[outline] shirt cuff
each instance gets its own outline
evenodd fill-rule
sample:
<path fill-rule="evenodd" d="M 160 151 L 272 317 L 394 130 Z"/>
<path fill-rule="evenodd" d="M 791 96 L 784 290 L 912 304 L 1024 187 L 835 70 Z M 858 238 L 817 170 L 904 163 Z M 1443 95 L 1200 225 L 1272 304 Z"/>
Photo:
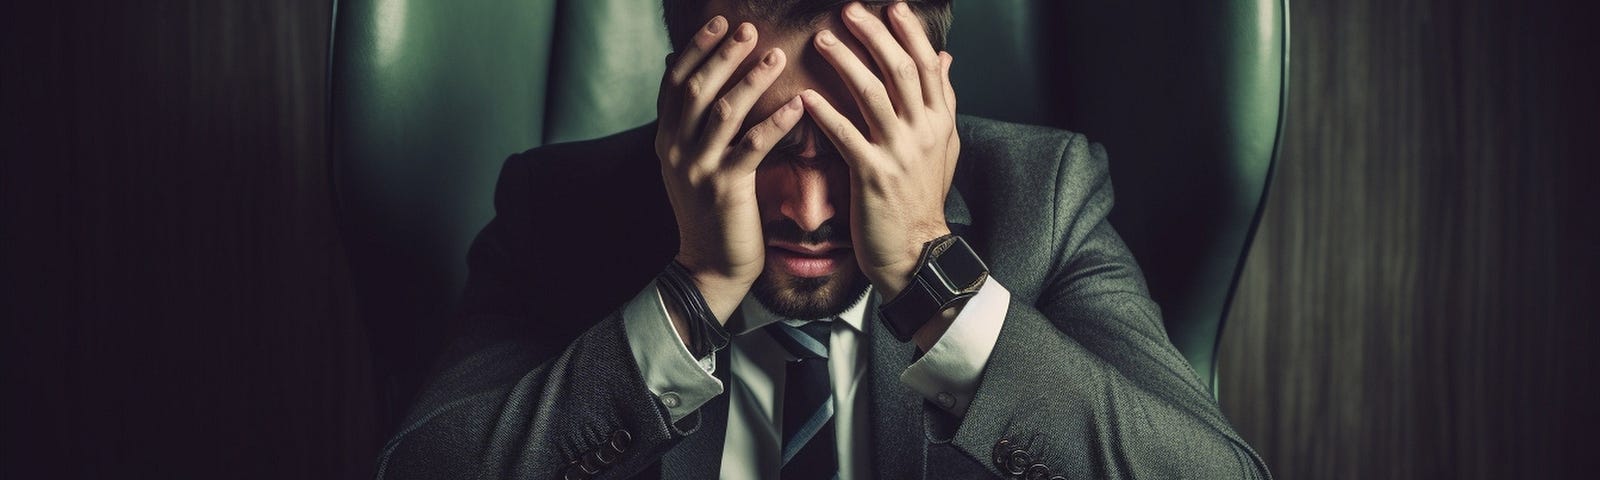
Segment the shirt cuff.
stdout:
<path fill-rule="evenodd" d="M 695 360 L 673 326 L 663 300 L 656 285 L 653 281 L 625 306 L 623 314 L 627 338 L 632 354 L 646 385 L 668 412 L 671 421 L 675 422 L 692 413 L 712 398 L 724 391 L 723 383 L 713 375 L 716 367 L 714 354 Z"/>
<path fill-rule="evenodd" d="M 995 278 L 990 277 L 974 296 L 964 306 L 942 337 L 919 359 L 902 372 L 901 381 L 935 405 L 958 417 L 963 417 L 980 383 L 982 373 L 995 346 L 1009 307 L 1009 292 Z"/>

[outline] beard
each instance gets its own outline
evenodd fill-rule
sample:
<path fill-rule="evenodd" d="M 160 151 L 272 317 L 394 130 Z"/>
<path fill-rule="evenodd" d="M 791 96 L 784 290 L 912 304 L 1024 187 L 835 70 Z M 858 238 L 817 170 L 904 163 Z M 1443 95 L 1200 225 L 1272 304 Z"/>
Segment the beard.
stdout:
<path fill-rule="evenodd" d="M 799 277 L 777 272 L 768 267 L 758 278 L 752 287 L 752 296 L 771 312 L 785 318 L 804 320 L 822 319 L 837 316 L 852 306 L 865 295 L 870 283 L 864 274 L 856 268 L 844 269 L 822 277 Z"/>
<path fill-rule="evenodd" d="M 779 316 L 799 320 L 813 320 L 837 316 L 852 306 L 865 295 L 870 283 L 852 258 L 841 263 L 840 268 L 830 274 L 818 277 L 801 277 L 790 274 L 769 263 L 752 286 L 751 295 L 771 312 Z M 815 244 L 831 242 L 842 245 L 850 245 L 849 229 L 838 219 L 825 222 L 815 231 L 806 232 L 790 219 L 784 218 L 767 223 L 764 227 L 765 235 L 798 244 Z"/>

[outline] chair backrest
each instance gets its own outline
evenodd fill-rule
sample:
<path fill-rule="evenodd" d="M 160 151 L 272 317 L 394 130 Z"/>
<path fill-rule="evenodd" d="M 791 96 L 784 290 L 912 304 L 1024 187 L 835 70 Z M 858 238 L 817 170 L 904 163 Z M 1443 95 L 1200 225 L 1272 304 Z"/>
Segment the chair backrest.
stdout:
<path fill-rule="evenodd" d="M 1170 338 L 1215 393 L 1216 350 L 1227 309 L 1258 220 L 1275 160 L 1286 98 L 1288 37 L 1287 0 L 1153 1 L 958 1 L 949 47 L 960 68 L 952 68 L 961 111 L 980 116 L 1059 127 L 1083 133 L 1107 147 L 1117 203 L 1110 220 L 1135 255 L 1163 312 Z"/>
<path fill-rule="evenodd" d="M 355 288 L 382 383 L 380 419 L 396 417 L 422 379 L 446 332 L 448 313 L 466 278 L 464 254 L 476 231 L 492 217 L 491 192 L 504 157 L 540 144 L 596 137 L 646 123 L 654 117 L 654 94 L 668 49 L 658 0 L 488 0 L 469 2 L 414 0 L 339 0 L 336 5 L 330 69 L 331 153 L 339 216 Z M 1134 251 L 1166 316 L 1170 335 L 1203 378 L 1211 378 L 1220 323 L 1257 216 L 1273 160 L 1282 102 L 1287 32 L 1283 0 L 1231 0 L 1218 2 L 994 1 L 957 1 L 950 47 L 958 63 L 954 72 L 962 112 L 1000 119 L 1052 125 L 1083 132 L 1109 149 L 1118 201 L 1112 220 Z"/>

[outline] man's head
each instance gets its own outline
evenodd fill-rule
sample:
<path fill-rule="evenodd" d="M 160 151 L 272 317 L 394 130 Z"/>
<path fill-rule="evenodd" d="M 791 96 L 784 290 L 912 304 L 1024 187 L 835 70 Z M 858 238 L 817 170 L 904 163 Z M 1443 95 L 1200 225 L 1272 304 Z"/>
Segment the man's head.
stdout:
<path fill-rule="evenodd" d="M 767 251 L 765 268 L 751 292 L 765 307 L 782 316 L 805 319 L 835 316 L 859 299 L 869 284 L 856 261 L 851 241 L 850 172 L 837 150 L 809 119 L 802 119 L 766 158 L 757 171 L 756 187 Z M 748 21 L 758 29 L 757 45 L 733 78 L 742 78 L 768 49 L 780 48 L 788 58 L 787 67 L 753 106 L 745 120 L 746 128 L 765 119 L 806 88 L 815 90 L 865 131 L 865 124 L 852 95 L 829 63 L 812 46 L 813 35 L 824 29 L 832 31 L 871 67 L 872 58 L 842 23 L 839 15 L 848 0 L 663 0 L 665 18 L 673 45 L 678 49 L 713 16 L 723 15 L 732 27 Z M 921 20 L 935 49 L 942 49 L 950 20 L 950 0 L 906 0 Z M 867 8 L 879 14 L 892 1 L 865 1 Z"/>
<path fill-rule="evenodd" d="M 663 11 L 671 43 L 676 49 L 685 44 L 693 33 L 710 17 L 721 14 L 731 19 L 743 18 L 747 21 L 763 20 L 766 24 L 788 30 L 806 30 L 829 15 L 837 15 L 841 8 L 852 0 L 663 0 Z M 951 21 L 951 0 L 904 0 L 923 21 L 930 41 L 936 49 L 943 51 L 946 37 Z M 883 6 L 898 0 L 862 0 L 870 8 Z"/>

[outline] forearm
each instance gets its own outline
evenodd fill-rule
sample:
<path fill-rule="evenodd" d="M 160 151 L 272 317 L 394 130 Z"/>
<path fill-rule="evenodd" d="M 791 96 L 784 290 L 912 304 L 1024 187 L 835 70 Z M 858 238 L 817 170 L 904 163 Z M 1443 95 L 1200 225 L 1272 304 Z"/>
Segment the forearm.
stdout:
<path fill-rule="evenodd" d="M 980 387 L 952 442 L 999 474 L 1005 466 L 994 461 L 1000 439 L 1015 447 L 1022 447 L 1032 463 L 1042 463 L 1069 478 L 1266 478 L 1266 467 L 1229 426 L 1214 401 L 1199 384 L 1182 358 L 1162 336 L 1128 326 L 1127 319 L 1160 320 L 1154 303 L 1139 293 L 1115 292 L 1072 305 L 1073 312 L 1050 318 L 1031 305 L 1013 301 Z"/>

